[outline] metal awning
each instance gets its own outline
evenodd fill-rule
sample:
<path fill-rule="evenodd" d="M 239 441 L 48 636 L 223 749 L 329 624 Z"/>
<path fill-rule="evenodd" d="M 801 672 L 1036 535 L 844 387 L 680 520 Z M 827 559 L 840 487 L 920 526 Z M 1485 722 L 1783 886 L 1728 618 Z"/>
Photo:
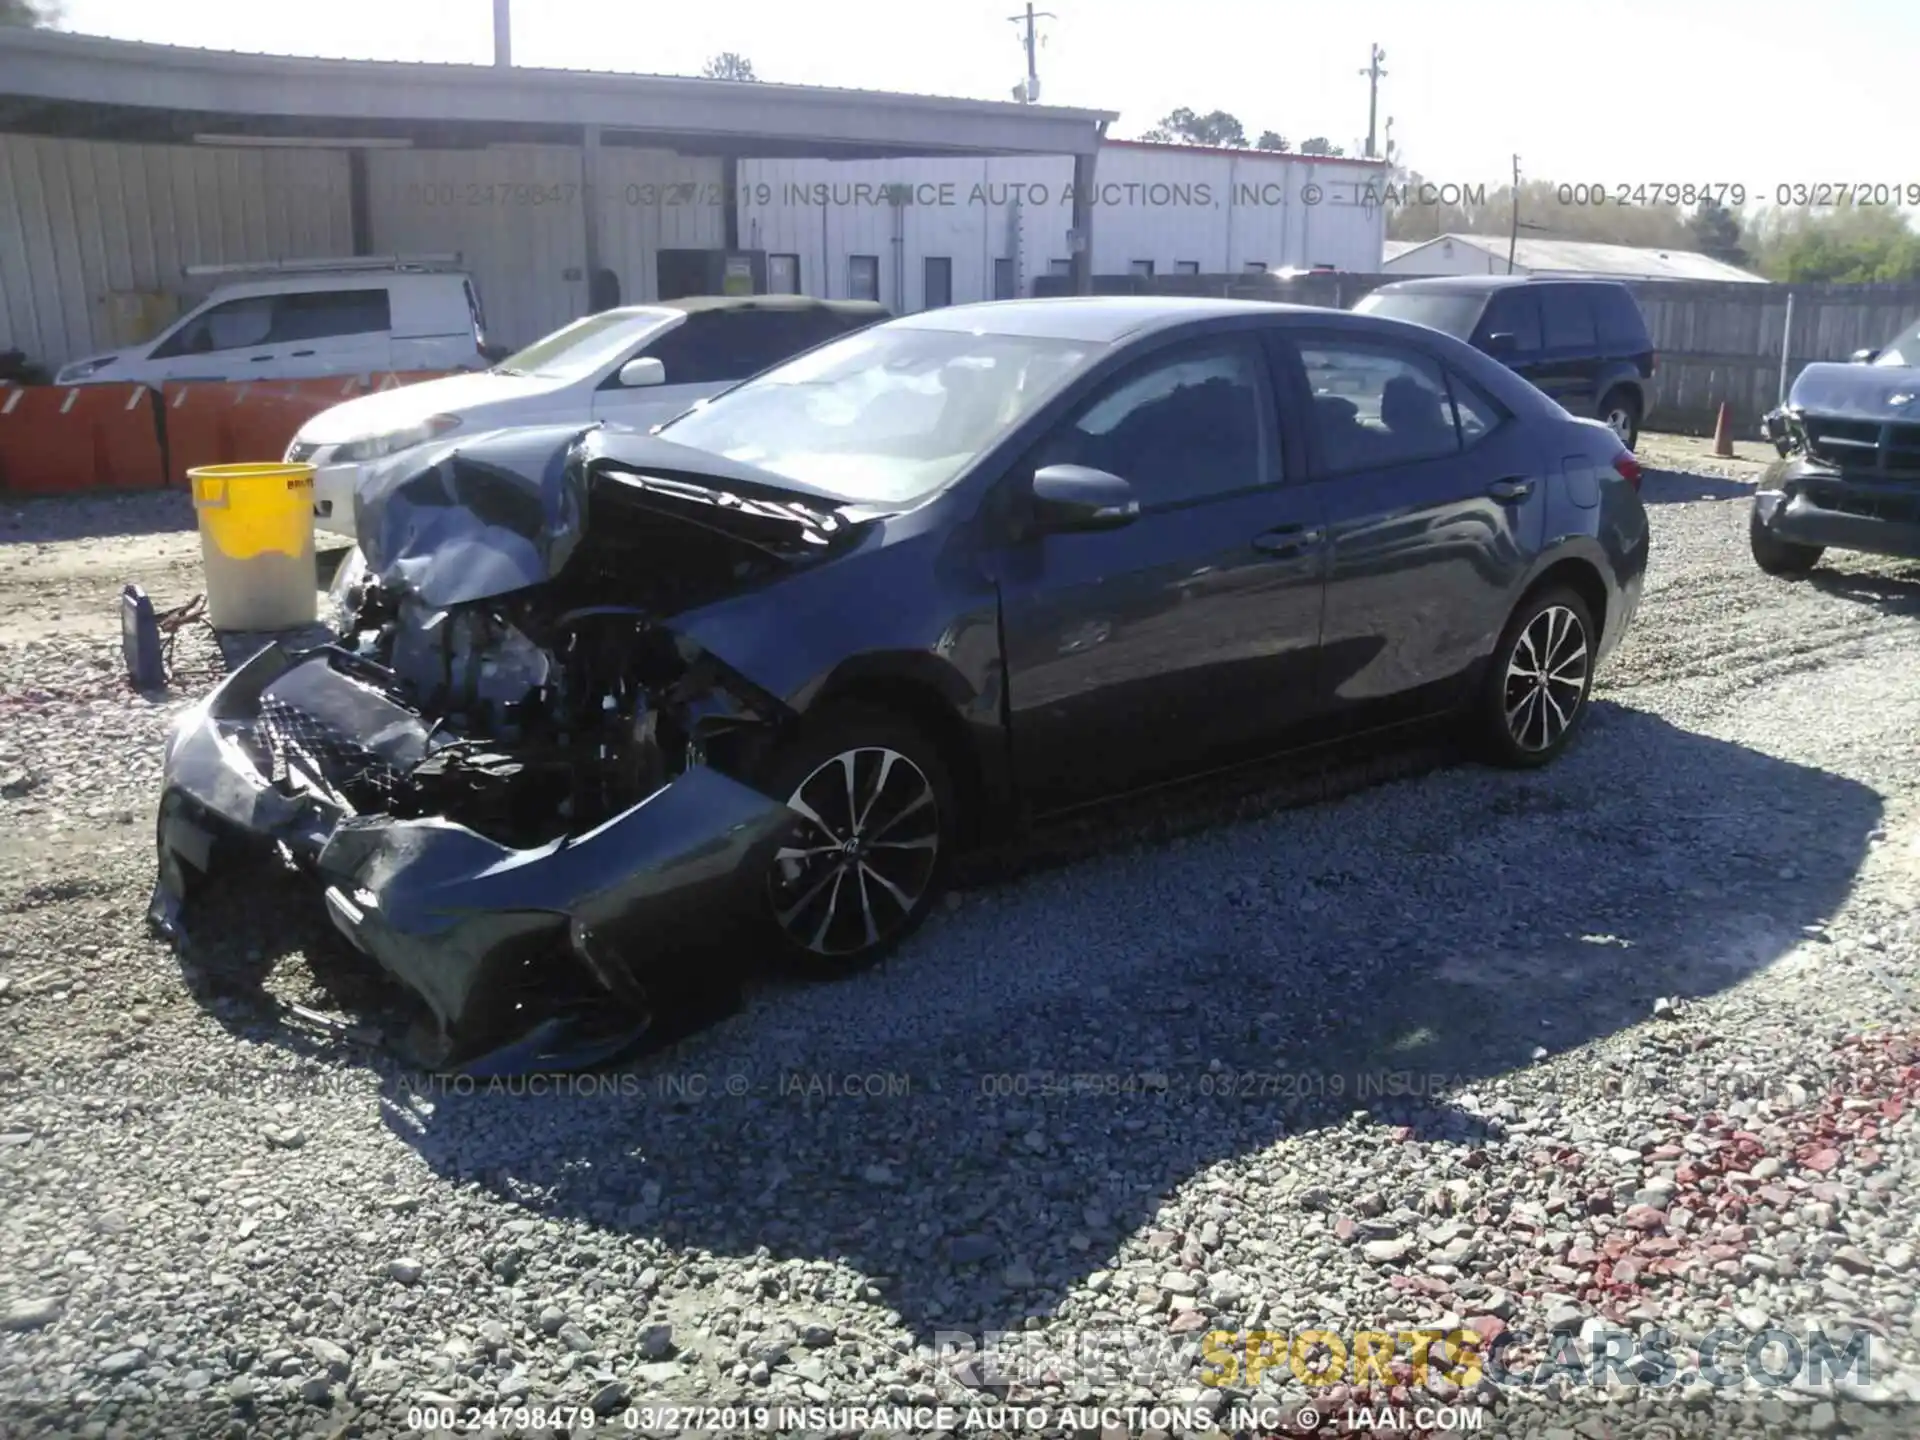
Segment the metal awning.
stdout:
<path fill-rule="evenodd" d="M 552 69 L 283 57 L 167 46 L 8 26 L 0 31 L 0 129 L 87 138 L 187 141 L 200 134 L 238 133 L 262 137 L 406 141 L 419 146 L 460 147 L 508 141 L 578 143 L 584 127 L 599 127 L 601 143 L 646 145 L 691 154 L 843 158 L 955 154 L 1094 155 L 1112 112 L 845 89 Z"/>

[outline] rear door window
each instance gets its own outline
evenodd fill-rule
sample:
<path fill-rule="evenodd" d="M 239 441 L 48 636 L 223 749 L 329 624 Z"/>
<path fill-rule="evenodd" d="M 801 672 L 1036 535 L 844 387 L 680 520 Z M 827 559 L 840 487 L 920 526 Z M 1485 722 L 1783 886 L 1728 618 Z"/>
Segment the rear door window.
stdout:
<path fill-rule="evenodd" d="M 1633 295 L 1623 287 L 1597 286 L 1591 292 L 1597 314 L 1600 340 L 1615 349 L 1634 350 L 1649 348 L 1645 324 Z"/>
<path fill-rule="evenodd" d="M 1478 386 L 1450 367 L 1445 374 L 1463 447 L 1469 448 L 1499 427 L 1509 417 L 1504 407 Z"/>
<path fill-rule="evenodd" d="M 382 287 L 362 290 L 335 290 L 287 293 L 277 297 L 269 343 L 290 343 L 337 336 L 387 332 L 392 327 L 388 291 Z"/>
<path fill-rule="evenodd" d="M 1330 475 L 1442 458 L 1459 452 L 1462 442 L 1447 381 L 1439 364 L 1416 350 L 1389 343 L 1332 341 L 1302 343 L 1298 351 L 1312 397 L 1312 411 L 1323 467 Z"/>
<path fill-rule="evenodd" d="M 1569 349 L 1592 350 L 1598 343 L 1594 316 L 1585 289 L 1575 286 L 1557 285 L 1539 287 L 1538 293 L 1541 307 L 1545 346 L 1550 350 Z"/>
<path fill-rule="evenodd" d="M 1521 286 L 1495 291 L 1491 298 L 1477 332 L 1483 342 L 1493 334 L 1506 333 L 1514 336 L 1514 353 L 1521 354 L 1536 352 L 1542 348 L 1542 324 L 1538 299 L 1531 289 Z"/>

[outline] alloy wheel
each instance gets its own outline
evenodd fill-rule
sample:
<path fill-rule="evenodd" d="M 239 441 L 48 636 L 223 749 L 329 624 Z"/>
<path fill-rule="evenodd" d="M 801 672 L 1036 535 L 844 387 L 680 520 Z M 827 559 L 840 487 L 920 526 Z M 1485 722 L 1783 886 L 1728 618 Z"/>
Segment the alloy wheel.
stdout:
<path fill-rule="evenodd" d="M 1632 413 L 1624 406 L 1617 405 L 1610 408 L 1605 417 L 1605 422 L 1623 444 L 1631 447 L 1634 441 Z"/>
<path fill-rule="evenodd" d="M 941 816 L 933 785 L 918 765 L 900 751 L 883 747 L 859 747 L 840 752 L 810 771 L 786 802 L 801 818 L 788 844 L 776 852 L 768 880 L 775 921 L 798 946 L 821 956 L 847 956 L 881 945 L 905 927 L 926 894 L 938 864 Z"/>
<path fill-rule="evenodd" d="M 1503 706 L 1507 727 L 1517 747 L 1535 753 L 1550 749 L 1566 735 L 1584 701 L 1590 666 L 1588 639 L 1583 621 L 1572 609 L 1559 604 L 1544 607 L 1522 630 L 1509 653 L 1504 686 Z"/>

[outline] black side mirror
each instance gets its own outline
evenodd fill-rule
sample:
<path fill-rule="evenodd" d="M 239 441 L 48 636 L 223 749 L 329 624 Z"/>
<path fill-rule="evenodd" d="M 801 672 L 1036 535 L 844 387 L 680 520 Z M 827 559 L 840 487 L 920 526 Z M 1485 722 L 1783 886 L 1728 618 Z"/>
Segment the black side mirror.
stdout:
<path fill-rule="evenodd" d="M 1139 516 L 1140 508 L 1127 481 L 1109 472 L 1081 465 L 1058 464 L 1041 467 L 1032 478 L 1033 514 L 1036 528 L 1044 534 L 1110 530 L 1125 526 Z"/>
<path fill-rule="evenodd" d="M 1850 357 L 1850 363 L 1861 364 L 1871 364 L 1880 354 L 1879 348 L 1863 348 L 1852 353 Z"/>

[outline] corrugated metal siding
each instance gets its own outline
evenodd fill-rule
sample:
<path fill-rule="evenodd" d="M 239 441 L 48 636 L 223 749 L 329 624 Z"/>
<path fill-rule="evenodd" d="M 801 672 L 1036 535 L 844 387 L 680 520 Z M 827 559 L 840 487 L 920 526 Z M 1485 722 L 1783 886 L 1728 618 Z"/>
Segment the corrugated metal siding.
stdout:
<path fill-rule="evenodd" d="M 955 303 L 991 298 L 994 258 L 1016 259 L 1019 294 L 1031 293 L 1033 278 L 1070 255 L 1072 161 L 1062 157 L 835 162 L 812 160 L 742 161 L 741 244 L 799 256 L 802 290 L 838 299 L 848 295 L 848 256 L 873 255 L 879 260 L 882 301 L 899 310 L 922 309 L 924 262 L 930 255 L 951 257 Z M 1133 261 L 1150 260 L 1158 274 L 1172 274 L 1180 261 L 1196 262 L 1203 273 L 1237 272 L 1256 260 L 1273 269 L 1326 263 L 1358 273 L 1377 269 L 1385 234 L 1385 211 L 1367 193 L 1378 186 L 1378 167 L 1333 165 L 1261 156 L 1111 148 L 1102 152 L 1097 166 L 1092 261 L 1097 274 L 1125 274 Z M 887 185 L 908 186 L 915 198 L 901 209 L 897 248 L 892 207 L 880 194 Z"/>
<path fill-rule="evenodd" d="M 376 150 L 368 155 L 369 218 L 373 251 L 380 253 L 458 252 L 480 286 L 490 338 L 518 348 L 585 313 L 587 290 L 582 266 L 585 246 L 581 156 L 577 148 L 506 146 L 474 151 Z"/>
<path fill-rule="evenodd" d="M 623 303 L 638 303 L 658 299 L 657 255 L 660 248 L 716 248 L 724 245 L 724 169 L 719 158 L 681 156 L 662 151 L 603 147 L 600 152 L 599 204 L 601 263 L 619 275 Z"/>
<path fill-rule="evenodd" d="M 18 348 L 48 367 L 122 343 L 113 333 L 108 300 L 113 292 L 152 291 L 197 298 L 206 286 L 183 278 L 183 265 L 351 253 L 351 230 L 347 159 L 343 153 L 301 150 L 250 150 L 112 143 L 0 134 L 0 349 Z"/>
<path fill-rule="evenodd" d="M 1029 187 L 1049 189 L 1055 198 L 1071 173 L 1071 162 L 1042 156 L 959 159 L 854 161 L 760 160 L 740 163 L 742 246 L 798 256 L 802 291 L 825 298 L 850 298 L 849 256 L 870 255 L 878 260 L 881 302 L 900 312 L 925 308 L 926 260 L 941 257 L 951 261 L 953 303 L 992 299 L 995 260 L 1014 259 L 1020 289 L 1034 262 L 1043 270 L 1052 247 L 1064 251 L 1067 222 L 1021 202 Z M 883 195 L 887 186 L 904 186 L 911 198 L 896 209 Z M 1041 258 L 1023 253 L 1023 239 Z"/>

